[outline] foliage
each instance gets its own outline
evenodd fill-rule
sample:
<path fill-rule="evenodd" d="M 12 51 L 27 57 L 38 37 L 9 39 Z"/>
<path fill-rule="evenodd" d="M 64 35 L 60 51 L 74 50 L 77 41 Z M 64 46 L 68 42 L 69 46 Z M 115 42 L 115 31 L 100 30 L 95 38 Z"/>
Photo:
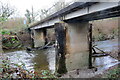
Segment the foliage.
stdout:
<path fill-rule="evenodd" d="M 31 16 L 30 12 L 27 8 L 26 13 L 25 15 L 28 21 L 28 23 L 31 23 L 32 20 L 30 19 L 32 19 Z"/>
<path fill-rule="evenodd" d="M 107 76 L 107 78 L 120 78 L 120 68 L 119 67 L 111 70 L 110 70 Z"/>
<path fill-rule="evenodd" d="M 28 23 L 31 23 L 35 21 L 44 19 L 49 16 L 62 9 L 68 6 L 69 4 L 67 2 L 63 1 L 58 1 L 56 2 L 52 5 L 53 6 L 47 9 L 45 8 L 38 10 L 35 12 L 33 6 L 32 6 L 31 10 L 28 10 L 27 8 L 26 13 L 25 15 L 28 21 Z"/>
<path fill-rule="evenodd" d="M 93 36 L 93 40 L 96 41 L 100 41 L 107 40 L 107 35 L 102 33 L 98 34 L 97 36 Z"/>
<path fill-rule="evenodd" d="M 42 9 L 39 11 L 40 15 L 40 20 L 41 20 L 47 17 L 48 16 L 49 16 L 48 10 L 46 9 Z"/>
<path fill-rule="evenodd" d="M 95 35 L 93 35 L 93 41 L 101 41 L 105 40 L 114 39 L 118 37 L 118 29 L 112 29 L 109 34 L 104 34 L 103 32 L 99 32 L 99 34 Z"/>
<path fill-rule="evenodd" d="M 2 47 L 6 49 L 11 49 L 14 48 L 12 49 L 16 48 L 20 48 L 21 45 L 19 40 L 18 39 L 16 35 L 13 35 L 16 33 L 14 33 L 9 30 L 8 30 L 5 29 L 1 31 L 2 36 L 3 34 L 2 39 Z"/>
<path fill-rule="evenodd" d="M 6 18 L 2 17 L 0 17 L 0 22 L 3 22 L 7 20 Z"/>
<path fill-rule="evenodd" d="M 51 8 L 45 9 L 41 9 L 39 12 L 40 16 L 39 14 L 41 20 L 49 16 L 62 9 L 68 6 L 69 4 L 67 2 L 63 1 L 58 1 L 54 3 Z"/>
<path fill-rule="evenodd" d="M 3 46 L 2 44 L 3 48 L 8 49 L 12 49 L 17 48 L 21 46 L 19 41 L 14 37 L 9 38 L 9 39 L 5 37 L 4 37 L 2 41 L 3 42 Z"/>
<path fill-rule="evenodd" d="M 48 70 L 41 70 L 40 73 L 39 73 L 32 71 L 27 70 L 23 67 L 25 67 L 25 65 L 22 61 L 22 64 L 20 64 L 10 63 L 10 60 L 7 58 L 2 61 L 3 62 L 2 67 L 1 69 L 0 67 L 0 69 L 2 73 L 0 75 L 1 77 L 0 78 L 33 78 L 31 79 L 38 78 L 58 78 Z"/>
<path fill-rule="evenodd" d="M 9 18 L 10 16 L 14 14 L 15 10 L 16 9 L 12 7 L 8 4 L 3 4 L 1 1 L 0 3 L 0 22 L 5 20 Z"/>
<path fill-rule="evenodd" d="M 26 19 L 22 18 L 15 18 L 13 19 L 9 19 L 6 21 L 5 21 L 0 25 L 2 29 L 2 31 L 5 30 L 14 32 L 18 32 L 25 29 L 26 27 L 27 29 L 27 25 L 22 22 Z"/>
<path fill-rule="evenodd" d="M 118 29 L 114 29 L 111 31 L 111 35 L 113 35 L 113 39 L 114 38 L 118 36 Z"/>
<path fill-rule="evenodd" d="M 28 10 L 27 8 L 25 16 L 27 18 L 28 24 L 33 22 L 37 20 L 36 19 L 38 16 L 38 12 L 34 12 L 34 10 L 33 5 L 31 9 L 32 10 Z"/>
<path fill-rule="evenodd" d="M 4 28 L 1 32 L 2 36 L 3 35 L 7 34 L 10 35 L 10 31 L 5 29 Z"/>

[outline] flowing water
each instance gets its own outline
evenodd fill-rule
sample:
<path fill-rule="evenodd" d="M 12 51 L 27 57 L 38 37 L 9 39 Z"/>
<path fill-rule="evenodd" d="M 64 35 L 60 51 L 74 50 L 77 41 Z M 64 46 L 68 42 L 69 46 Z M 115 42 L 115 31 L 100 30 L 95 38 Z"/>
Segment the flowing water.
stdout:
<path fill-rule="evenodd" d="M 37 50 L 32 52 L 27 52 L 26 50 L 14 51 L 13 50 L 8 52 L 9 51 L 5 51 L 4 55 L 5 53 L 6 57 L 7 55 L 8 57 L 12 63 L 16 63 L 20 65 L 23 63 L 25 64 L 25 67 L 24 68 L 28 70 L 33 70 L 37 71 L 42 70 L 51 70 L 53 73 L 55 70 L 55 49 L 54 48 L 50 48 L 50 49 L 41 50 Z"/>
<path fill-rule="evenodd" d="M 99 69 L 97 70 L 101 70 L 99 71 L 104 70 L 105 70 L 112 66 L 113 66 L 120 63 L 119 61 L 115 59 L 108 55 L 109 56 L 97 57 L 93 58 L 93 65 Z M 98 46 L 95 46 L 107 53 L 115 51 L 119 52 L 118 51 L 118 49 L 120 45 L 118 43 L 118 39 L 115 39 L 111 40 L 101 41 L 94 43 Z M 101 51 L 97 50 L 95 50 L 99 53 Z"/>
<path fill-rule="evenodd" d="M 33 52 L 26 52 L 26 50 L 10 51 L 5 51 L 4 55 L 8 56 L 11 62 L 17 63 L 20 64 L 24 63 L 25 64 L 25 68 L 29 70 L 33 70 L 37 71 L 42 70 L 48 70 L 55 71 L 55 49 L 53 48 L 48 48 L 50 49 L 38 50 L 37 50 Z M 102 57 L 98 57 L 94 58 L 94 62 L 93 65 L 97 67 L 99 70 L 103 70 L 108 68 L 116 64 L 118 64 L 118 60 L 115 59 L 109 56 L 106 56 Z M 118 48 L 118 44 L 117 41 L 107 40 L 108 41 L 104 41 L 96 42 L 97 46 L 98 47 L 103 50 L 108 51 L 112 51 L 110 50 L 116 49 Z"/>

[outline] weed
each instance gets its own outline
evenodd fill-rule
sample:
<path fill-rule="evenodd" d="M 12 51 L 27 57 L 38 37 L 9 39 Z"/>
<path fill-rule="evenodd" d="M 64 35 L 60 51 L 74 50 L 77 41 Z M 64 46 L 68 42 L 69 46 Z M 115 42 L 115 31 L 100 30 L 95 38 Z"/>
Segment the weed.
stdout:
<path fill-rule="evenodd" d="M 58 78 L 48 70 L 42 70 L 38 72 L 40 73 L 36 72 L 27 70 L 23 67 L 25 67 L 25 65 L 22 61 L 21 63 L 23 64 L 20 64 L 10 63 L 10 60 L 7 58 L 1 61 L 3 62 L 2 67 L 1 69 L 0 67 L 0 69 L 2 73 L 2 74 L 0 74 L 0 76 L 2 75 L 2 77 L 1 77 L 0 78 L 32 78 L 32 79 L 39 78 Z"/>
<path fill-rule="evenodd" d="M 120 78 L 120 68 L 117 68 L 110 70 L 107 76 L 109 78 Z"/>

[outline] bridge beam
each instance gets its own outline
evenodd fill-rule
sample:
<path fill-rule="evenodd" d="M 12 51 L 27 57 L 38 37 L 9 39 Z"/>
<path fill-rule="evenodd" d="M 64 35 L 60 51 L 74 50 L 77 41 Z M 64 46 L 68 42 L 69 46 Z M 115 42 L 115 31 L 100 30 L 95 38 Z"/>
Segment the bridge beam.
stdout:
<path fill-rule="evenodd" d="M 56 35 L 57 43 L 58 43 L 57 50 L 57 56 L 56 61 L 57 61 L 56 65 L 57 63 L 57 68 L 56 68 L 58 72 L 64 70 L 65 70 L 64 73 L 66 70 L 69 71 L 76 69 L 80 69 L 80 68 L 82 69 L 89 66 L 89 51 L 88 36 L 88 31 L 89 23 L 87 22 L 83 22 L 85 23 L 59 23 L 55 24 Z M 61 69 L 63 70 L 60 70 Z"/>

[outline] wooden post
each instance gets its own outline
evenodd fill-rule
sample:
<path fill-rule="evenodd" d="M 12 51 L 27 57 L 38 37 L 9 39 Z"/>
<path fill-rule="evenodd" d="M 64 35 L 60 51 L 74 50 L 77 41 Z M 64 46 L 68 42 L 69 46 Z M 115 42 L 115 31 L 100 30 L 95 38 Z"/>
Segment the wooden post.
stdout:
<path fill-rule="evenodd" d="M 92 64 L 92 24 L 90 24 L 89 27 L 89 37 L 88 35 L 89 43 L 89 68 L 91 69 L 93 67 Z"/>

